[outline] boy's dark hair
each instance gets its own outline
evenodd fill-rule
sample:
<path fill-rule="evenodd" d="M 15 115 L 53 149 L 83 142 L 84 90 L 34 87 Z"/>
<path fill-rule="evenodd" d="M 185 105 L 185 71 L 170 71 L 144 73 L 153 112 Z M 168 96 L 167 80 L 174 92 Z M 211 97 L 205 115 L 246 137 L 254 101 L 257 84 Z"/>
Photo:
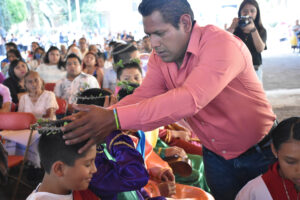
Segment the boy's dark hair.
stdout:
<path fill-rule="evenodd" d="M 15 60 L 11 62 L 9 68 L 8 72 L 10 77 L 15 81 L 17 82 L 21 81 L 19 79 L 15 74 L 14 69 L 19 63 L 20 62 L 21 62 L 25 63 L 27 67 L 27 71 L 29 72 L 29 69 L 27 63 L 21 60 Z"/>
<path fill-rule="evenodd" d="M 52 166 L 54 162 L 59 161 L 64 163 L 69 166 L 73 166 L 76 160 L 80 158 L 85 156 L 86 153 L 78 154 L 78 150 L 86 144 L 87 140 L 83 142 L 77 144 L 71 145 L 66 145 L 64 139 L 62 138 L 64 133 L 60 130 L 56 129 L 51 131 L 51 128 L 55 128 L 60 127 L 64 125 L 65 120 L 60 120 L 56 121 L 51 121 L 46 125 L 50 130 L 44 131 L 38 130 L 41 135 L 38 145 L 38 150 L 41 162 L 41 166 L 44 168 L 45 172 L 49 174 Z"/>
<path fill-rule="evenodd" d="M 79 60 L 80 66 L 82 62 L 80 58 L 78 57 L 80 56 L 75 55 L 77 54 L 72 53 L 68 55 L 66 59 L 66 64 L 67 62 L 67 60 L 71 58 L 77 58 L 78 62 Z"/>
<path fill-rule="evenodd" d="M 300 117 L 292 117 L 287 119 L 286 119 L 279 123 L 277 127 L 271 132 L 272 141 L 274 146 L 277 152 L 280 148 L 281 144 L 282 144 L 290 140 L 300 140 Z"/>
<path fill-rule="evenodd" d="M 121 84 L 121 88 L 118 93 L 118 99 L 119 101 L 128 95 L 132 94 L 136 88 L 140 86 L 139 84 L 135 83 L 128 82 L 126 83 L 122 85 Z"/>
<path fill-rule="evenodd" d="M 44 63 L 48 64 L 50 63 L 49 58 L 49 53 L 54 50 L 57 50 L 59 52 L 61 51 L 55 46 L 51 46 L 46 53 L 46 55 L 44 57 Z M 61 56 L 57 65 L 58 67 L 58 69 L 64 68 L 65 64 L 64 66 L 64 61 L 63 63 Z"/>
<path fill-rule="evenodd" d="M 123 64 L 123 66 L 117 67 L 117 78 L 119 81 L 124 69 L 129 69 L 134 68 L 139 70 L 142 76 L 142 72 L 141 68 L 137 62 L 132 62 L 131 60 L 131 62 Z"/>
<path fill-rule="evenodd" d="M 12 49 L 8 51 L 6 55 L 7 55 L 8 58 L 8 54 L 14 54 L 17 58 L 18 60 L 22 60 L 22 57 L 20 51 L 17 49 Z"/>
<path fill-rule="evenodd" d="M 110 96 L 112 93 L 106 90 L 98 88 L 90 88 L 80 93 L 77 97 L 77 104 L 82 104 L 91 105 L 104 106 L 105 96 Z"/>
<path fill-rule="evenodd" d="M 113 59 L 114 63 L 118 63 L 122 58 L 123 62 L 124 63 L 129 63 L 131 58 L 130 55 L 132 52 L 137 51 L 137 49 L 134 45 L 130 44 L 123 44 L 121 43 L 114 47 L 112 54 L 113 55 Z"/>
<path fill-rule="evenodd" d="M 14 48 L 14 49 L 18 49 L 16 44 L 13 42 L 9 42 L 4 45 L 6 46 L 10 46 Z"/>
<path fill-rule="evenodd" d="M 138 9 L 141 15 L 144 17 L 151 15 L 154 11 L 159 11 L 163 18 L 166 23 L 170 23 L 171 24 L 177 29 L 179 28 L 179 22 L 180 18 L 183 14 L 187 14 L 191 16 L 191 20 L 194 21 L 194 15 L 190 5 L 187 0 L 142 0 L 142 1 L 139 6 Z"/>

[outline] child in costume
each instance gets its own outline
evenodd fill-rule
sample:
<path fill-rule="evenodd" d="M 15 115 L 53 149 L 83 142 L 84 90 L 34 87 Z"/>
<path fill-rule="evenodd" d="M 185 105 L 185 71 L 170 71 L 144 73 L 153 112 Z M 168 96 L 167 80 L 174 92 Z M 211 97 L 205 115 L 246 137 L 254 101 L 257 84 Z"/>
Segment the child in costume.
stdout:
<path fill-rule="evenodd" d="M 141 200 L 145 199 L 162 200 L 166 198 L 162 197 L 150 198 L 146 191 L 142 188 L 147 184 L 149 177 L 144 165 L 144 160 L 140 152 L 136 150 L 134 144 L 129 136 L 120 131 L 115 131 L 106 138 L 105 143 L 98 146 L 97 149 L 97 154 L 95 162 L 98 171 L 94 174 L 89 187 L 94 193 L 102 199 L 113 200 Z M 92 104 L 100 106 L 104 105 L 105 96 L 109 96 L 111 93 L 105 90 L 94 88 L 83 91 L 77 98 L 77 103 L 86 104 Z"/>
<path fill-rule="evenodd" d="M 300 117 L 292 117 L 282 121 L 270 134 L 272 141 L 271 147 L 273 153 L 277 159 L 277 162 L 270 166 L 269 170 L 265 173 L 250 181 L 241 189 L 236 198 L 236 200 L 253 200 L 257 199 L 272 200 L 296 200 L 300 199 Z"/>
<path fill-rule="evenodd" d="M 180 157 L 187 157 L 186 153 L 181 148 L 177 147 L 169 147 L 160 140 L 157 141 L 157 144 L 161 144 L 160 150 L 158 150 L 158 155 L 155 151 L 151 145 L 145 138 L 145 134 L 141 131 L 128 131 L 133 140 L 138 148 L 142 149 L 145 155 L 144 157 L 147 169 L 150 175 L 150 179 L 148 183 L 145 187 L 150 196 L 157 196 L 162 195 L 162 196 L 178 198 L 191 198 L 196 196 L 200 199 L 208 199 L 212 197 L 200 189 L 186 185 L 182 185 L 175 182 L 175 177 L 173 172 L 171 168 L 168 163 L 162 160 L 159 156 L 160 152 L 166 155 L 171 156 L 175 154 Z M 129 94 L 133 93 L 134 89 L 138 87 L 140 82 L 134 78 L 137 72 L 141 74 L 141 70 L 139 70 L 139 63 L 133 61 L 120 65 L 117 70 L 118 77 L 120 89 L 118 93 L 118 99 L 120 100 Z M 191 177 L 183 177 L 177 176 L 176 181 L 182 181 L 184 184 L 188 184 L 202 187 L 209 191 L 204 177 L 202 159 L 200 156 L 194 155 L 190 155 L 194 160 L 200 162 L 194 162 Z M 124 71 L 126 76 L 127 80 L 123 80 L 123 75 Z M 202 170 L 202 173 L 199 173 L 199 170 Z M 138 146 L 142 143 L 142 146 Z"/>
<path fill-rule="evenodd" d="M 211 192 L 206 182 L 204 174 L 204 166 L 202 156 L 190 154 L 186 154 L 186 153 L 182 148 L 175 146 L 169 147 L 165 142 L 158 138 L 157 138 L 156 144 L 153 148 L 154 152 L 159 155 L 163 159 L 167 159 L 174 156 L 178 156 L 180 158 L 178 159 L 187 157 L 190 159 L 192 167 L 192 172 L 187 176 L 183 176 L 176 173 L 177 171 L 166 173 L 171 174 L 178 184 L 179 183 L 199 187 L 208 192 Z M 133 93 L 136 88 L 138 88 L 142 81 L 138 78 L 141 77 L 141 69 L 140 71 L 139 63 L 133 60 L 131 62 L 120 65 L 117 69 L 118 80 L 121 87 L 118 94 L 118 99 L 121 100 L 126 96 Z M 202 149 L 197 146 L 195 146 L 185 141 L 184 146 L 189 148 L 187 150 L 192 150 L 198 152 Z M 172 192 L 172 184 L 170 184 L 168 188 L 170 188 L 170 194 L 175 192 L 175 188 Z M 167 163 L 167 165 L 163 164 L 164 168 L 171 168 Z M 179 144 L 183 144 L 182 140 Z M 167 131 L 165 128 L 162 131 Z M 138 72 L 140 75 L 137 76 Z M 153 165 L 152 161 L 150 164 Z"/>
<path fill-rule="evenodd" d="M 64 121 L 51 121 L 49 122 L 43 122 L 35 125 L 41 135 L 38 146 L 39 155 L 41 160 L 41 164 L 45 171 L 44 177 L 42 181 L 32 193 L 27 198 L 27 200 L 36 200 L 40 199 L 57 200 L 83 200 L 87 199 L 92 200 L 100 199 L 89 190 L 87 190 L 93 174 L 97 171 L 95 165 L 96 149 L 96 145 L 92 146 L 89 150 L 81 154 L 78 154 L 78 150 L 86 144 L 86 141 L 73 145 L 66 145 L 63 138 L 63 134 L 60 128 L 64 123 Z"/>

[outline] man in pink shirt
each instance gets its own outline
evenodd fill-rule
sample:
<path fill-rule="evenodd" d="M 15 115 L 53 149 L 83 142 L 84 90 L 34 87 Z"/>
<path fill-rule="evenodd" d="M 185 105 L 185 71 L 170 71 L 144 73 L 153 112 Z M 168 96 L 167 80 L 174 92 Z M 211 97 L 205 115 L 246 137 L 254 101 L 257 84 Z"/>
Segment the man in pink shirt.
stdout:
<path fill-rule="evenodd" d="M 139 11 L 143 16 L 144 31 L 150 38 L 153 50 L 148 63 L 148 71 L 142 84 L 134 93 L 118 103 L 113 110 L 89 106 L 76 106 L 78 110 L 83 111 L 72 117 L 75 121 L 64 128 L 64 130 L 77 129 L 64 137 L 69 145 L 89 138 L 88 145 L 81 150 L 82 152 L 92 144 L 100 142 L 114 129 L 118 128 L 127 129 L 134 129 L 149 130 L 184 119 L 186 120 L 203 143 L 204 149 L 204 161 L 207 181 L 215 198 L 224 200 L 233 199 L 241 187 L 251 179 L 266 171 L 269 164 L 274 162 L 267 135 L 274 124 L 275 116 L 253 68 L 251 54 L 243 42 L 231 34 L 212 25 L 201 27 L 194 21 L 193 13 L 187 0 L 143 0 L 139 7 Z"/>

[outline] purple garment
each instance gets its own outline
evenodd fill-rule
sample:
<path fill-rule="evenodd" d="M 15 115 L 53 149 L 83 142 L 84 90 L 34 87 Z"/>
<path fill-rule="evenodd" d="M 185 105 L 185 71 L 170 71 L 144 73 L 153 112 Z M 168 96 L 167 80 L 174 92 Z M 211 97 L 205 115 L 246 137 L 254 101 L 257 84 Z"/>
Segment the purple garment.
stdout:
<path fill-rule="evenodd" d="M 0 83 L 4 83 L 2 82 L 6 79 L 5 78 L 2 72 L 0 72 Z"/>
<path fill-rule="evenodd" d="M 106 139 L 106 145 L 100 145 L 97 149 L 97 154 L 95 162 L 97 168 L 97 172 L 94 174 L 89 187 L 93 192 L 103 200 L 108 199 L 112 200 L 117 199 L 118 193 L 128 191 L 134 191 L 139 190 L 147 184 L 149 177 L 148 173 L 144 165 L 144 161 L 140 153 L 134 149 L 134 145 L 130 137 L 121 133 L 121 131 L 113 131 Z M 103 151 L 105 147 L 115 160 L 115 161 L 108 158 Z M 144 199 L 140 195 L 137 191 L 139 198 Z"/>

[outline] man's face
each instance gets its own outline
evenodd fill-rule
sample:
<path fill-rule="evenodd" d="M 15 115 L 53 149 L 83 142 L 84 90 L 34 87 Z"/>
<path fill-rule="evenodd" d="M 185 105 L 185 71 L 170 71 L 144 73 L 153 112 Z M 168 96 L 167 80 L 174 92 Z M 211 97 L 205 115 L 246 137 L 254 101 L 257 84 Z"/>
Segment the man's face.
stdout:
<path fill-rule="evenodd" d="M 31 45 L 32 50 L 33 52 L 39 47 L 37 43 L 35 42 L 34 41 Z"/>
<path fill-rule="evenodd" d="M 188 44 L 190 31 L 189 33 L 184 30 L 182 21 L 180 20 L 178 30 L 173 25 L 169 23 L 165 23 L 163 18 L 159 11 L 154 11 L 151 15 L 144 17 L 143 16 L 144 32 L 150 36 L 151 46 L 161 58 L 164 62 L 176 62 L 177 64 L 181 64 L 185 54 L 186 49 Z"/>
<path fill-rule="evenodd" d="M 152 47 L 151 49 L 151 42 L 149 37 L 145 38 L 143 40 L 143 45 L 145 49 L 145 50 L 150 51 L 151 51 Z"/>
<path fill-rule="evenodd" d="M 68 76 L 74 77 L 78 76 L 81 72 L 81 66 L 77 58 L 69 58 L 68 60 L 67 58 L 66 64 L 66 68 Z"/>
<path fill-rule="evenodd" d="M 84 49 L 88 46 L 86 44 L 86 40 L 84 39 L 80 39 L 79 42 L 80 49 Z"/>

